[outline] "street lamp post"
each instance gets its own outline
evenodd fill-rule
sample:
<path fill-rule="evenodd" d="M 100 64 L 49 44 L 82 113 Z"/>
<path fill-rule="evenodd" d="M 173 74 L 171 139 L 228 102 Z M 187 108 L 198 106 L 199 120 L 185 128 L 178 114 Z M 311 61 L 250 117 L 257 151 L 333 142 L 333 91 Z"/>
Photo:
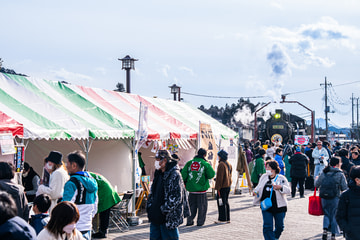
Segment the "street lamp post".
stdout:
<path fill-rule="evenodd" d="M 175 84 L 174 84 L 171 86 L 168 87 L 171 88 L 171 92 L 174 96 L 174 101 L 176 101 L 176 95 L 178 95 L 178 101 L 181 101 L 180 92 L 180 88 L 182 87 L 180 87 Z"/>
<path fill-rule="evenodd" d="M 125 69 L 126 71 L 126 91 L 127 93 L 131 93 L 130 86 L 130 71 L 131 69 L 135 70 L 134 63 L 136 61 L 138 61 L 138 59 L 131 58 L 129 55 L 126 55 L 125 57 L 121 59 L 119 58 L 118 60 L 122 61 L 122 69 Z"/>

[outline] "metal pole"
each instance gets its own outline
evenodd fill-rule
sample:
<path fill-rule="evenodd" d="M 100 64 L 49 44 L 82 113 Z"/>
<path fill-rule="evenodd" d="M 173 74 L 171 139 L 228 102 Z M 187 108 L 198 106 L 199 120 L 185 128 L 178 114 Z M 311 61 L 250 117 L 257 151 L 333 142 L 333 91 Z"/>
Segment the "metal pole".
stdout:
<path fill-rule="evenodd" d="M 135 206 L 136 204 L 136 161 L 135 150 L 136 140 L 134 137 L 133 141 L 133 145 L 132 151 L 131 149 L 133 164 L 132 162 L 133 167 L 132 176 L 133 176 L 132 181 L 133 192 L 132 203 L 132 216 L 136 216 Z"/>
<path fill-rule="evenodd" d="M 325 76 L 325 114 L 326 130 L 326 138 L 324 139 L 328 140 L 328 112 L 327 97 L 327 80 Z"/>
<path fill-rule="evenodd" d="M 359 141 L 359 98 L 356 98 L 357 102 L 356 106 L 357 118 L 357 132 L 356 130 L 357 134 L 357 141 Z"/>
<path fill-rule="evenodd" d="M 126 91 L 127 93 L 131 93 L 130 86 L 130 70 L 132 69 L 126 69 Z"/>
<path fill-rule="evenodd" d="M 89 140 L 87 137 L 86 142 L 86 167 L 85 169 L 87 172 L 88 168 L 88 162 L 89 148 Z"/>
<path fill-rule="evenodd" d="M 311 143 L 314 143 L 315 141 L 315 111 L 311 111 Z"/>

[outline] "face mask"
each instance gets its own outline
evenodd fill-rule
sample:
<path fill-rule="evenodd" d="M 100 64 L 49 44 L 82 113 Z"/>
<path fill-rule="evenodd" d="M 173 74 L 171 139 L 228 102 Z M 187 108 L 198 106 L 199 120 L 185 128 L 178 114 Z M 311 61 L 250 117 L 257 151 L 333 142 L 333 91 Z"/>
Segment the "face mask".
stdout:
<path fill-rule="evenodd" d="M 271 175 L 271 170 L 266 170 L 266 174 Z"/>
<path fill-rule="evenodd" d="M 52 170 L 54 168 L 52 167 L 54 166 L 50 165 L 49 161 L 46 165 L 46 167 L 48 170 Z"/>
<path fill-rule="evenodd" d="M 28 172 L 24 172 L 22 175 L 24 176 L 22 177 L 27 177 L 28 176 Z"/>
<path fill-rule="evenodd" d="M 155 169 L 158 170 L 161 168 L 160 163 L 160 161 L 155 161 Z"/>
<path fill-rule="evenodd" d="M 76 224 L 70 224 L 66 225 L 63 229 L 64 232 L 68 234 L 72 233 L 76 226 Z"/>

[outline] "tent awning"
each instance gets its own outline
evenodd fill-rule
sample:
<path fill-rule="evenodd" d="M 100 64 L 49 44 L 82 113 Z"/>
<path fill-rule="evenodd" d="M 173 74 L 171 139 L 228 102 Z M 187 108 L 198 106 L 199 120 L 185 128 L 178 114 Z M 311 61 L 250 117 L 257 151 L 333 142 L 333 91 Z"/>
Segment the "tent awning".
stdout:
<path fill-rule="evenodd" d="M 211 124 L 215 135 L 226 137 L 236 137 L 236 133 L 198 109 L 186 103 L 148 97 L 96 88 L 87 87 L 68 84 L 36 78 L 0 73 L 0 111 L 15 122 L 22 126 L 24 139 L 85 139 L 89 138 L 100 139 L 110 139 L 133 138 L 138 127 L 140 102 L 148 106 L 148 126 L 149 140 L 170 139 L 196 139 L 199 129 L 199 121 Z"/>

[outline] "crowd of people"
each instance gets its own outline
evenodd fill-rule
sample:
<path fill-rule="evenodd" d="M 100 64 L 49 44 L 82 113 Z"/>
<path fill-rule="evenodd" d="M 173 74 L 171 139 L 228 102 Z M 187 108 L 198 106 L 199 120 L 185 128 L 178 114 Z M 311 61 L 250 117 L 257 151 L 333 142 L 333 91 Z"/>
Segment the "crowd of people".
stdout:
<path fill-rule="evenodd" d="M 360 235 L 360 171 L 359 146 L 342 146 L 338 143 L 331 147 L 329 143 L 320 141 L 301 146 L 293 145 L 290 139 L 286 145 L 268 142 L 245 143 L 243 152 L 249 167 L 254 198 L 253 203 L 261 206 L 264 239 L 279 239 L 284 229 L 284 221 L 287 210 L 287 194 L 294 198 L 298 190 L 300 198 L 305 198 L 304 189 L 319 189 L 324 214 L 322 239 L 336 238 L 336 234 L 343 233 L 346 239 L 358 239 Z M 79 239 L 106 238 L 107 230 L 109 225 L 110 209 L 121 201 L 118 194 L 103 175 L 85 171 L 85 155 L 79 151 L 69 152 L 64 163 L 61 152 L 53 151 L 44 159 L 44 170 L 42 177 L 26 162 L 22 176 L 22 186 L 14 181 L 15 169 L 12 163 L 0 162 L 0 239 Z M 230 206 L 228 200 L 231 188 L 233 167 L 228 160 L 228 153 L 222 149 L 217 153 L 218 161 L 216 171 L 207 159 L 207 151 L 201 147 L 194 158 L 189 161 L 180 169 L 178 156 L 166 150 L 159 150 L 156 154 L 154 163 L 155 171 L 153 181 L 146 204 L 147 215 L 150 223 L 150 239 L 179 239 L 179 226 L 186 220 L 186 226 L 196 225 L 200 227 L 205 224 L 208 204 L 207 193 L 212 184 L 215 191 L 218 210 L 218 219 L 214 224 L 230 224 Z M 92 234 L 92 221 L 97 212 L 100 216 L 100 227 L 98 233 Z M 31 206 L 33 215 L 29 215 L 29 206 Z"/>
<path fill-rule="evenodd" d="M 28 239 L 51 240 L 74 240 L 98 238 L 106 238 L 107 230 L 109 225 L 110 209 L 121 201 L 118 194 L 106 178 L 102 175 L 84 170 L 86 161 L 85 156 L 81 151 L 75 151 L 68 154 L 65 164 L 62 153 L 52 150 L 44 160 L 44 172 L 41 178 L 28 163 L 24 163 L 24 170 L 22 173 L 22 184 L 15 182 L 15 168 L 13 164 L 8 162 L 0 162 L 0 239 Z M 92 221 L 97 212 L 100 216 L 100 223 L 99 232 L 92 235 L 93 226 Z M 34 214 L 30 215 L 30 207 Z"/>
<path fill-rule="evenodd" d="M 286 195 L 290 193 L 292 198 L 294 198 L 298 189 L 300 198 L 304 198 L 304 188 L 315 190 L 320 188 L 320 194 L 322 206 L 324 214 L 323 221 L 323 230 L 322 239 L 328 239 L 329 232 L 332 239 L 336 239 L 336 235 L 342 232 L 346 239 L 359 239 L 360 234 L 359 230 L 360 223 L 358 223 L 360 214 L 359 210 L 360 202 L 355 202 L 360 196 L 360 163 L 359 152 L 360 146 L 347 144 L 343 146 L 337 141 L 332 147 L 327 141 L 318 141 L 315 143 L 310 143 L 306 145 L 293 145 L 290 139 L 286 145 L 276 145 L 267 141 L 262 144 L 259 140 L 253 145 L 250 143 L 245 143 L 244 147 L 251 174 L 251 181 L 254 188 L 254 204 L 260 204 L 267 198 L 271 197 L 272 206 L 268 209 L 262 210 L 263 220 L 263 231 L 264 239 L 279 239 L 284 228 L 284 220 L 287 209 Z"/>

